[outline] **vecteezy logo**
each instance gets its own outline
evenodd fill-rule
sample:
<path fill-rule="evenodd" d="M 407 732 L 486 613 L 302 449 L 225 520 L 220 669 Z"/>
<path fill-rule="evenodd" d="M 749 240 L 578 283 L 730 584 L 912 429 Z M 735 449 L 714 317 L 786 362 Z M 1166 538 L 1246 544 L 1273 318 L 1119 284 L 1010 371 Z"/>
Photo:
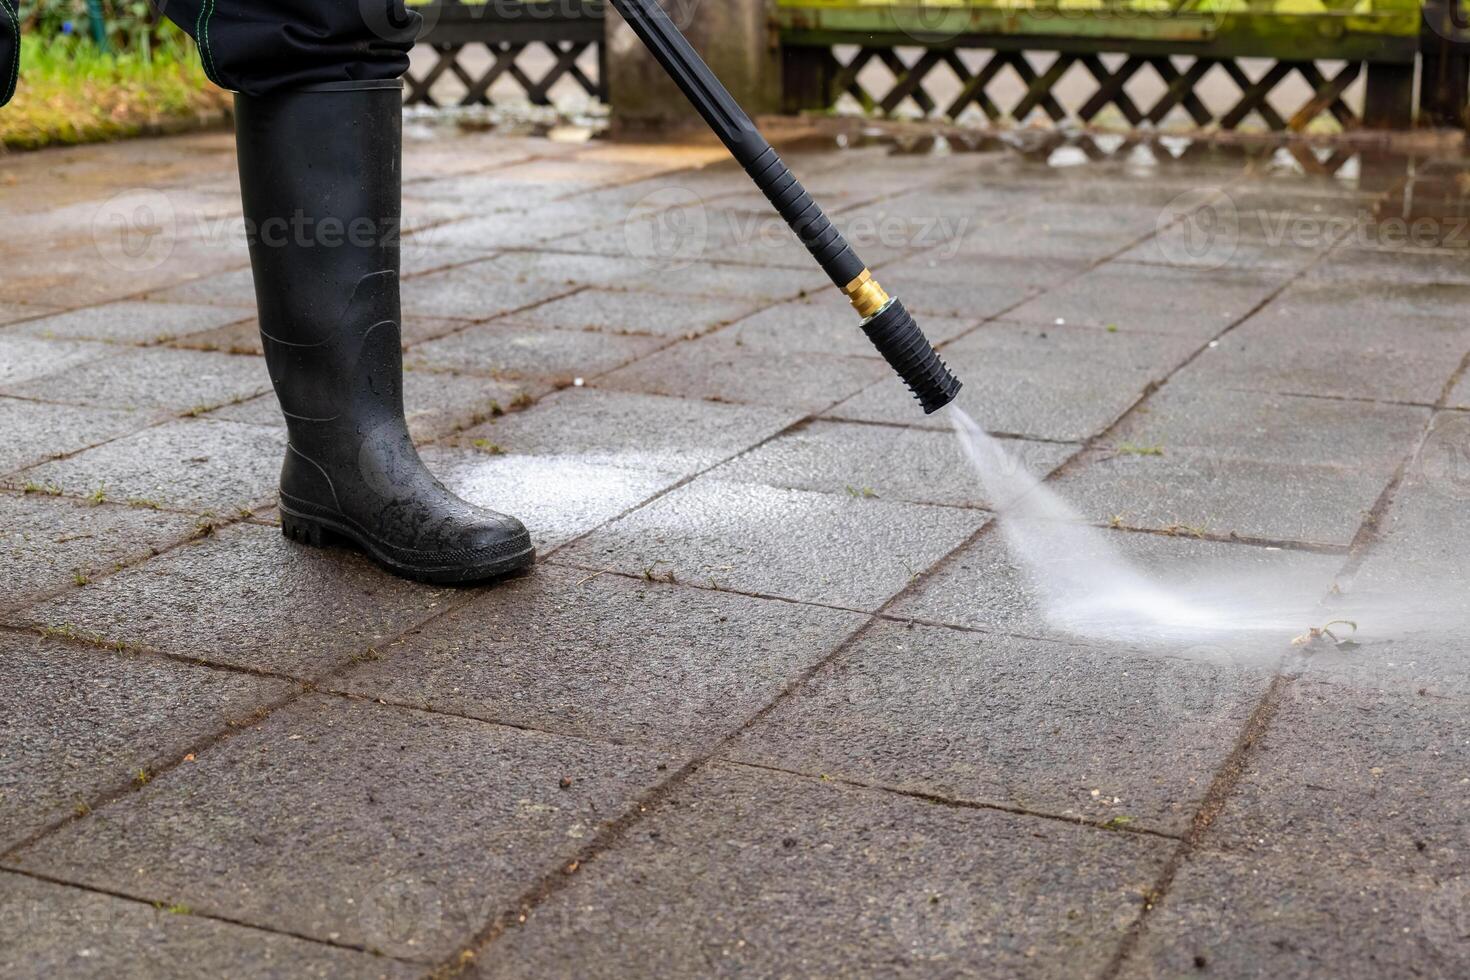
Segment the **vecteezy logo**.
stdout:
<path fill-rule="evenodd" d="M 675 186 L 661 188 L 646 195 L 633 206 L 624 224 L 624 234 L 628 252 L 646 266 L 657 271 L 674 271 L 688 267 L 703 255 L 708 238 L 709 220 L 702 198 L 687 188 Z"/>
<path fill-rule="evenodd" d="M 1459 500 L 1470 500 L 1470 415 L 1446 412 L 1436 418 L 1416 460 L 1416 468 L 1419 481 L 1441 494 Z"/>
<path fill-rule="evenodd" d="M 1173 265 L 1204 269 L 1217 269 L 1226 266 L 1234 256 L 1239 240 L 1239 217 L 1233 199 L 1219 188 L 1197 188 L 1176 196 L 1160 214 L 1156 223 L 1156 242 L 1163 259 Z"/>
<path fill-rule="evenodd" d="M 1187 725 L 1223 721 L 1248 699 L 1250 686 L 1244 682 L 1244 673 L 1250 666 L 1245 657 L 1236 650 L 1215 644 L 1200 644 L 1156 664 L 1155 689 L 1157 709 L 1164 724 Z M 1260 674 L 1263 681 L 1268 672 L 1263 669 Z"/>
<path fill-rule="evenodd" d="M 411 10 L 402 0 L 359 0 L 359 10 L 364 24 L 372 35 L 383 40 L 405 42 L 409 40 L 423 40 L 438 22 L 444 3 L 415 4 Z"/>
<path fill-rule="evenodd" d="M 174 207 L 168 196 L 158 191 L 142 189 L 120 193 L 103 204 L 94 215 L 92 226 L 92 238 L 99 255 L 106 263 L 121 272 L 134 273 L 149 271 L 163 265 L 171 257 L 177 241 L 177 220 Z"/>

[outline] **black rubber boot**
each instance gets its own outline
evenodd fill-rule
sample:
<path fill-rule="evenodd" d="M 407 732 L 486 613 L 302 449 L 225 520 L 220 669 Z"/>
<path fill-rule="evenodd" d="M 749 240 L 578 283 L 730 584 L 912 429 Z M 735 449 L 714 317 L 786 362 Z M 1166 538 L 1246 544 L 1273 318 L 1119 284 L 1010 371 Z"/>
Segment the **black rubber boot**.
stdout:
<path fill-rule="evenodd" d="M 266 361 L 288 426 L 289 446 L 281 480 L 280 507 L 286 535 L 317 546 L 337 540 L 357 547 L 395 574 L 435 583 L 465 583 L 499 576 L 532 565 L 535 551 L 525 528 L 515 519 L 468 504 L 451 493 L 427 471 L 413 445 L 404 419 L 399 290 L 399 229 L 401 214 L 401 85 L 397 82 L 336 83 L 258 97 L 238 95 L 235 102 L 240 179 Z"/>

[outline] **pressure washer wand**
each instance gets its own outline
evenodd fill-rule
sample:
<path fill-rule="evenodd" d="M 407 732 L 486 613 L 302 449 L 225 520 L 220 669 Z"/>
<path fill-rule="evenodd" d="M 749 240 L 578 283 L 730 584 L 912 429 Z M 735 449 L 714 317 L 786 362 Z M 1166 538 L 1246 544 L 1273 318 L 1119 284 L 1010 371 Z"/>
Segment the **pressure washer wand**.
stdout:
<path fill-rule="evenodd" d="M 928 415 L 953 401 L 962 384 L 953 376 L 901 302 L 887 294 L 841 234 L 807 192 L 728 91 L 654 0 L 611 0 L 617 10 L 770 201 L 863 318 L 862 328 L 878 350 L 912 390 Z"/>

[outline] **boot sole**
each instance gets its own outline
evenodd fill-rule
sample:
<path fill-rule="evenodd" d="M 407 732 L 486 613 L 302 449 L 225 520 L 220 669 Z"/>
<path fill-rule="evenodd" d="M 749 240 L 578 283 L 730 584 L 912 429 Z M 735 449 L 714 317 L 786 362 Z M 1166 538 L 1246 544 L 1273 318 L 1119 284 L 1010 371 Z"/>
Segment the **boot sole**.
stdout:
<path fill-rule="evenodd" d="M 479 565 L 426 568 L 404 564 L 385 555 L 370 541 L 342 524 L 318 517 L 309 517 L 289 511 L 281 506 L 282 529 L 284 537 L 304 545 L 323 548 L 341 544 L 364 553 L 376 563 L 397 576 L 429 584 L 469 584 L 500 578 L 531 567 L 535 559 L 534 544 L 521 552 Z"/>

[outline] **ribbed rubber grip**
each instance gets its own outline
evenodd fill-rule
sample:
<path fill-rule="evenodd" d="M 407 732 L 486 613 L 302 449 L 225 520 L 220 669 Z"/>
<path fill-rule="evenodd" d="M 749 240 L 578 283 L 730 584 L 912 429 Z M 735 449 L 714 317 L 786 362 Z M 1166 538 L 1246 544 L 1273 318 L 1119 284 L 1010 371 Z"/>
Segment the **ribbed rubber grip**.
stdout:
<path fill-rule="evenodd" d="M 866 267 L 842 235 L 780 158 L 774 149 L 767 146 L 757 159 L 746 165 L 747 172 L 837 286 L 844 287 L 860 276 Z"/>
<path fill-rule="evenodd" d="M 954 400 L 963 385 L 949 370 L 901 302 L 894 298 L 879 313 L 863 323 L 863 330 L 885 359 L 908 385 L 920 402 L 925 414 L 932 414 Z"/>

